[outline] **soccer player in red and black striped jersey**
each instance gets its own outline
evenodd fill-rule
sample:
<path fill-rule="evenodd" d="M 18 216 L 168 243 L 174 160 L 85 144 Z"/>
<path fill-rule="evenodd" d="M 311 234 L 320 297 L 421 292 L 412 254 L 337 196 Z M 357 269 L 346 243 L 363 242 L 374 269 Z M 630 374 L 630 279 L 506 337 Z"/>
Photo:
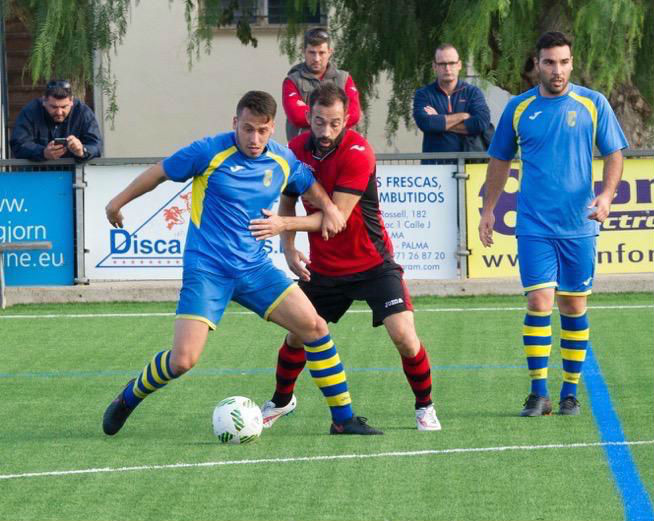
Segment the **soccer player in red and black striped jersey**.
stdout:
<path fill-rule="evenodd" d="M 347 221 L 346 230 L 326 240 L 320 234 L 321 212 L 303 200 L 307 217 L 295 217 L 295 205 L 299 195 L 286 190 L 281 197 L 278 216 L 264 210 L 266 218 L 253 220 L 250 227 L 254 236 L 261 240 L 280 234 L 288 266 L 300 279 L 299 285 L 309 298 L 320 315 L 328 322 L 337 322 L 346 312 L 354 300 L 366 300 L 373 313 L 373 326 L 385 326 L 400 355 L 405 375 L 415 396 L 415 417 L 418 430 L 441 430 L 431 398 L 431 371 L 427 353 L 416 333 L 411 299 L 404 281 L 402 268 L 394 260 L 392 244 L 384 225 L 379 206 L 374 152 L 366 140 L 357 132 L 346 128 L 348 99 L 344 91 L 336 85 L 324 84 L 313 91 L 309 99 L 310 110 L 308 116 L 311 130 L 294 138 L 289 145 L 298 158 L 308 165 Z M 291 333 L 286 338 L 279 351 L 276 373 L 276 390 L 272 399 L 262 407 L 264 427 L 270 427 L 277 419 L 293 410 L 296 405 L 294 386 L 307 361 L 301 340 Z M 294 245 L 295 231 L 309 231 L 309 260 Z M 322 368 L 314 364 L 309 352 L 308 364 L 313 376 Z M 321 374 L 320 377 L 329 378 L 331 374 Z"/>

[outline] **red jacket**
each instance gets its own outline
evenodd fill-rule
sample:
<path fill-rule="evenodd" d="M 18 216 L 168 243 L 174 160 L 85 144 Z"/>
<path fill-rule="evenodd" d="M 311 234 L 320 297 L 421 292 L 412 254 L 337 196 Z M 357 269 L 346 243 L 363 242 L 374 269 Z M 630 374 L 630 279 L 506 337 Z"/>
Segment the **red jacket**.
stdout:
<path fill-rule="evenodd" d="M 310 127 L 306 116 L 309 110 L 308 101 L 309 95 L 316 86 L 328 78 L 333 81 L 340 74 L 347 75 L 344 85 L 340 85 L 346 93 L 349 99 L 347 127 L 352 127 L 360 121 L 361 110 L 358 91 L 352 77 L 344 71 L 340 71 L 330 64 L 323 77 L 319 80 L 305 70 L 306 66 L 301 64 L 289 70 L 289 75 L 284 81 L 282 87 L 282 100 L 287 119 L 287 139 L 289 140 Z M 303 77 L 307 85 L 303 91 L 293 80 L 292 76 Z"/>

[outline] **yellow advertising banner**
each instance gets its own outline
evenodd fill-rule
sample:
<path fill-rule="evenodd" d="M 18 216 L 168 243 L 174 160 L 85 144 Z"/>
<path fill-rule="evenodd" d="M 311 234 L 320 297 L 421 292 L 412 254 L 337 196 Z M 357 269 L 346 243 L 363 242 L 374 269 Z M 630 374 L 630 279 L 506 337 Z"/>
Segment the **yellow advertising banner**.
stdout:
<path fill-rule="evenodd" d="M 625 159 L 624 173 L 611 208 L 611 213 L 602 225 L 598 240 L 597 273 L 629 273 L 654 272 L 654 159 Z M 466 171 L 469 175 L 466 185 L 466 205 L 468 249 L 472 252 L 468 259 L 468 274 L 469 278 L 512 277 L 518 276 L 517 247 L 515 236 L 517 193 L 519 186 L 519 162 L 512 165 L 509 179 L 495 209 L 494 245 L 485 249 L 479 240 L 478 229 L 486 171 L 486 164 L 466 164 Z M 593 163 L 593 180 L 596 194 L 601 190 L 603 161 L 596 159 Z"/>

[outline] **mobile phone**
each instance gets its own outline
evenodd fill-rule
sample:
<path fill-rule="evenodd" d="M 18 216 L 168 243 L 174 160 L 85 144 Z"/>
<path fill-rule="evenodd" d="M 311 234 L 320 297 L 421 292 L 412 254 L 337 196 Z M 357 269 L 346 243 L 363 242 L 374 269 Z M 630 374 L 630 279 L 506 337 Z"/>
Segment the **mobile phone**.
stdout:
<path fill-rule="evenodd" d="M 67 145 L 67 138 L 54 138 L 54 140 L 53 140 L 55 145 Z"/>

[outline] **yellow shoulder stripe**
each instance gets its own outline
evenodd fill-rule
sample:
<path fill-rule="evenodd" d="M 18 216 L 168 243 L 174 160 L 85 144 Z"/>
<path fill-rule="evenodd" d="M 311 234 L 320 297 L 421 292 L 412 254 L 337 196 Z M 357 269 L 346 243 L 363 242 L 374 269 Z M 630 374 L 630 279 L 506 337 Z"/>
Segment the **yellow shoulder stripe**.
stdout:
<path fill-rule="evenodd" d="M 513 128 L 515 133 L 518 138 L 518 145 L 520 142 L 518 128 L 519 121 L 522 115 L 527 108 L 537 97 L 534 95 L 524 100 L 518 104 L 513 115 Z"/>
<path fill-rule="evenodd" d="M 593 128 L 593 145 L 595 142 L 596 133 L 597 125 L 597 108 L 593 101 L 589 98 L 578 94 L 572 91 L 569 92 L 570 97 L 574 99 L 583 105 L 589 112 L 592 120 Z"/>
<path fill-rule="evenodd" d="M 283 192 L 287 184 L 290 173 L 290 167 L 286 159 L 279 155 L 273 153 L 269 151 L 267 151 L 266 155 L 274 160 L 279 164 L 282 169 L 284 176 L 284 181 L 280 190 L 280 193 Z"/>
<path fill-rule="evenodd" d="M 204 199 L 209 177 L 224 161 L 237 151 L 236 145 L 231 147 L 215 155 L 206 169 L 201 175 L 194 178 L 192 186 L 192 197 L 191 220 L 198 229 L 200 226 Z"/>

